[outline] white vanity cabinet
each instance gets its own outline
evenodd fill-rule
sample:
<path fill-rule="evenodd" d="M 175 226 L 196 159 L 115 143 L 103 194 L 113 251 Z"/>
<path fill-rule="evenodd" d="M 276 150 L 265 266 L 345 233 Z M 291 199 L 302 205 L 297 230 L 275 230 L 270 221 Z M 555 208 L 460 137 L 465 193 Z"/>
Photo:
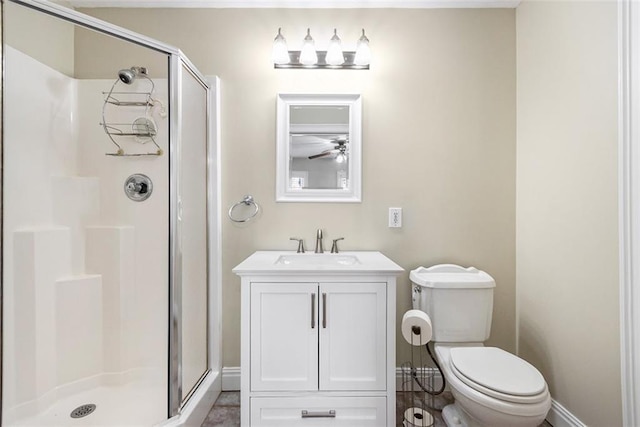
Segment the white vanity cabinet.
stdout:
<path fill-rule="evenodd" d="M 256 252 L 233 270 L 241 277 L 242 294 L 241 333 L 241 426 L 335 426 L 356 427 L 395 426 L 395 282 L 402 269 L 379 252 L 349 252 L 359 261 L 353 265 L 331 264 L 332 255 L 300 255 L 299 263 L 277 264 L 283 252 Z M 323 265 L 319 267 L 312 262 L 312 256 Z"/>
<path fill-rule="evenodd" d="M 250 341 L 251 355 L 250 360 L 251 390 L 257 391 L 332 390 L 386 390 L 386 303 L 387 283 L 274 283 L 252 282 L 250 286 Z"/>

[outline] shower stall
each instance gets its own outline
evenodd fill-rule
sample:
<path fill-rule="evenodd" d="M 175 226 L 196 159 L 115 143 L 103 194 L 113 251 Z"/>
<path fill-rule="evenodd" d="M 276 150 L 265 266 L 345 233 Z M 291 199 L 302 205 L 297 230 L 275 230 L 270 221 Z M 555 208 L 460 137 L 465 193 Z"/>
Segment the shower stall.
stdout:
<path fill-rule="evenodd" d="M 2 177 L 1 234 L 2 426 L 111 426 L 198 425 L 220 391 L 220 349 L 219 230 L 218 79 L 203 76 L 178 49 L 54 4 L 39 0 L 2 1 Z"/>

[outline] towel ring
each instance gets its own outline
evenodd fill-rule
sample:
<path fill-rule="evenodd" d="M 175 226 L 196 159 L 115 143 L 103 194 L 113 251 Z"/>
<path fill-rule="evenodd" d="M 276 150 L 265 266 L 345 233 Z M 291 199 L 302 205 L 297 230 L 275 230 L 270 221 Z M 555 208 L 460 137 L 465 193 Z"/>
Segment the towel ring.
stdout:
<path fill-rule="evenodd" d="M 234 204 L 228 211 L 228 215 L 231 220 L 235 222 L 246 222 L 257 215 L 260 209 L 259 205 L 256 203 L 251 195 L 246 195 L 242 200 Z M 253 205 L 255 210 L 248 216 L 246 218 L 240 219 L 234 217 L 233 214 L 234 209 L 242 205 L 250 206 Z"/>

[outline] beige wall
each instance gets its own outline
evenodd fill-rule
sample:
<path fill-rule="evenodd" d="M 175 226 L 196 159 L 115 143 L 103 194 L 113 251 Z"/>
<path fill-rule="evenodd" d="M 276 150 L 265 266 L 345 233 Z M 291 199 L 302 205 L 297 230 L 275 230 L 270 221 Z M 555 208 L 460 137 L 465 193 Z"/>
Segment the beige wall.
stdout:
<path fill-rule="evenodd" d="M 617 197 L 617 60 L 616 2 L 525 2 L 517 9 L 518 144 L 517 149 L 517 312 L 519 354 L 540 368 L 548 381 L 553 397 L 586 424 L 595 427 L 622 425 L 620 387 Z"/>
<path fill-rule="evenodd" d="M 149 77 L 155 79 L 159 78 L 166 79 L 168 74 L 170 56 L 152 49 L 78 26 L 75 30 L 75 66 L 76 78 L 83 79 L 117 79 L 117 71 L 135 66 L 145 66 Z"/>
<path fill-rule="evenodd" d="M 44 64 L 68 76 L 73 77 L 74 65 L 74 26 L 69 23 L 35 11 L 29 8 L 10 2 L 4 2 L 5 25 L 4 32 L 5 42 L 11 46 L 32 57 Z M 47 42 L 42 44 L 42 38 L 46 33 Z"/>
<path fill-rule="evenodd" d="M 259 219 L 242 226 L 223 221 L 223 289 L 224 367 L 240 366 L 240 281 L 230 270 L 256 249 L 295 249 L 288 237 L 301 236 L 311 248 L 316 228 L 324 228 L 326 240 L 344 236 L 343 250 L 380 250 L 408 270 L 398 283 L 398 320 L 410 306 L 409 269 L 444 262 L 472 265 L 490 272 L 498 281 L 491 343 L 515 351 L 515 10 L 365 10 L 228 9 L 184 10 L 88 9 L 84 12 L 180 47 L 204 74 L 219 74 L 222 84 L 222 211 L 249 193 L 264 207 Z M 324 93 L 357 92 L 363 94 L 363 203 L 352 204 L 275 203 L 275 112 L 277 92 Z M 281 26 L 292 48 L 298 47 L 309 25 L 320 49 L 329 38 L 335 25 L 347 48 L 353 48 L 361 28 L 366 28 L 375 58 L 370 71 L 274 70 L 270 60 L 271 42 Z M 404 208 L 404 228 L 387 228 L 387 209 L 391 206 Z M 407 344 L 398 342 L 398 362 L 408 359 Z"/>

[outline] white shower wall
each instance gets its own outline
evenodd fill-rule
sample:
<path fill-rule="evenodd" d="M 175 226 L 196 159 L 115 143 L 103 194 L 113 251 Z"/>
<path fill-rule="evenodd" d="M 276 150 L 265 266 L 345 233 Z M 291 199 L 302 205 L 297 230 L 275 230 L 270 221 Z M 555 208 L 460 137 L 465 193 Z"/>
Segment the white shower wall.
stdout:
<path fill-rule="evenodd" d="M 120 276 L 132 279 L 132 287 L 121 290 L 129 295 L 113 296 L 130 307 L 122 312 L 134 329 L 128 336 L 132 350 L 130 364 L 134 367 L 154 367 L 166 371 L 167 367 L 168 327 L 168 299 L 169 207 L 168 118 L 161 118 L 158 107 L 151 112 L 158 127 L 157 142 L 165 153 L 161 156 L 139 157 L 124 157 L 106 156 L 105 153 L 113 153 L 115 148 L 98 124 L 102 121 L 101 109 L 104 93 L 112 86 L 114 80 L 78 80 L 78 134 L 85 143 L 78 145 L 78 152 L 81 159 L 78 169 L 80 174 L 97 176 L 101 183 L 101 200 L 100 223 L 127 229 L 133 226 L 133 244 L 131 253 L 124 258 L 132 262 L 130 275 L 120 271 Z M 126 197 L 123 190 L 126 178 L 135 172 L 147 175 L 153 181 L 153 192 L 150 198 L 143 202 L 133 202 Z M 111 115 L 106 119 L 124 122 L 143 115 L 145 109 L 138 107 L 122 109 L 110 109 Z M 127 152 L 156 151 L 151 142 L 145 143 L 142 147 L 131 138 L 121 138 L 120 142 Z M 167 80 L 155 79 L 155 97 L 167 106 Z M 117 90 L 145 90 L 149 87 L 143 79 L 140 85 L 125 86 L 119 84 Z M 117 256 L 117 253 L 103 253 L 96 257 L 104 262 L 110 256 Z M 109 273 L 109 262 L 101 269 L 102 274 L 116 274 L 115 270 Z M 100 268 L 95 264 L 89 268 Z"/>
<path fill-rule="evenodd" d="M 6 45 L 6 92 L 4 155 L 4 299 L 3 421 L 7 424 L 42 412 L 60 398 L 98 386 L 115 386 L 135 380 L 153 382 L 157 391 L 145 398 L 158 400 L 148 425 L 166 417 L 168 292 L 168 122 L 154 110 L 159 137 L 157 141 L 166 154 L 158 157 L 111 157 L 104 154 L 116 151 L 100 126 L 104 92 L 109 90 L 121 65 L 115 63 L 113 80 L 77 80 L 66 76 Z M 152 179 L 155 191 L 146 202 L 132 202 L 123 193 L 124 180 L 133 173 L 144 173 Z M 156 96 L 167 106 L 167 81 L 155 79 Z M 128 120 L 131 114 L 142 115 L 143 110 L 114 112 L 113 121 Z M 136 151 L 140 144 L 123 137 L 123 144 Z"/>

